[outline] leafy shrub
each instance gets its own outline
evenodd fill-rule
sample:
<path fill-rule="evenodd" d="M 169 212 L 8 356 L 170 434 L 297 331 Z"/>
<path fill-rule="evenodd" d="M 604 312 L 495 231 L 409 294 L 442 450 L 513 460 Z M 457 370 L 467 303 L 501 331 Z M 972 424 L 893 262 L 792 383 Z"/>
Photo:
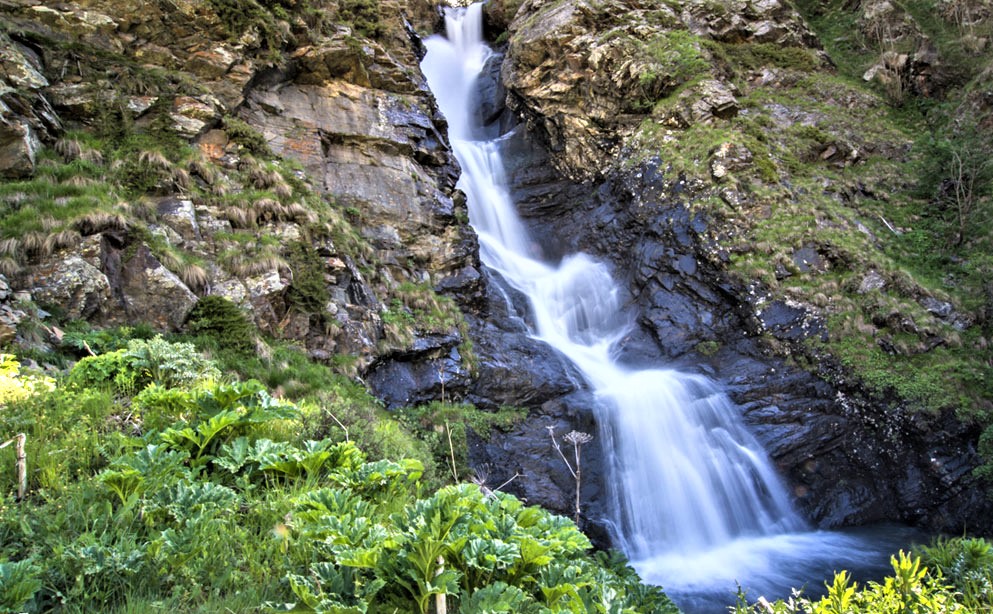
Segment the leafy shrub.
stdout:
<path fill-rule="evenodd" d="M 993 611 L 993 544 L 982 538 L 963 538 L 938 538 L 929 545 L 918 549 L 922 562 L 930 567 L 931 575 L 951 584 L 956 593 L 957 598 L 970 612 Z"/>
<path fill-rule="evenodd" d="M 215 366 L 199 355 L 192 343 L 171 343 L 159 336 L 149 339 L 135 339 L 128 341 L 127 348 L 84 358 L 75 365 L 69 375 L 69 383 L 80 388 L 111 386 L 119 392 L 129 395 L 134 395 L 153 382 L 165 386 L 188 386 L 203 379 L 214 379 L 220 375 Z"/>
<path fill-rule="evenodd" d="M 733 611 L 737 614 L 758 613 L 787 614 L 924 614 L 939 613 L 972 612 L 956 600 L 956 595 L 945 586 L 940 577 L 928 574 L 928 569 L 921 564 L 921 559 L 901 552 L 890 558 L 894 573 L 881 583 L 870 582 L 860 589 L 845 570 L 836 574 L 831 584 L 826 584 L 828 594 L 816 601 L 801 597 L 777 601 L 773 604 L 763 603 L 750 607 L 744 602 L 743 595 L 739 594 L 739 603 Z"/>
<path fill-rule="evenodd" d="M 67 327 L 62 340 L 62 346 L 72 348 L 81 355 L 90 354 L 101 354 L 125 348 L 130 340 L 135 339 L 147 340 L 153 338 L 156 334 L 151 325 L 143 323 L 106 329 L 93 329 L 83 320 L 72 321 Z"/>
<path fill-rule="evenodd" d="M 204 335 L 215 338 L 218 343 L 240 352 L 252 352 L 256 344 L 256 330 L 243 311 L 225 297 L 210 295 L 199 299 L 186 317 L 186 330 L 195 335 Z"/>
<path fill-rule="evenodd" d="M 18 612 L 23 610 L 27 604 L 42 585 L 40 577 L 41 569 L 29 560 L 15 562 L 0 562 L 0 610 L 7 612 Z"/>
<path fill-rule="evenodd" d="M 148 340 L 133 340 L 129 342 L 125 354 L 129 367 L 138 373 L 141 381 L 154 382 L 166 386 L 187 386 L 204 379 L 214 379 L 220 376 L 215 366 L 202 357 L 191 343 L 171 343 L 158 336 Z"/>
<path fill-rule="evenodd" d="M 277 420 L 286 420 L 296 416 L 296 409 L 293 404 L 273 398 L 258 381 L 252 381 L 229 384 L 216 383 L 194 392 L 195 403 L 190 405 L 194 412 L 159 435 L 160 440 L 175 449 L 189 451 L 195 460 L 209 460 L 225 442 L 252 432 L 253 427 Z"/>
<path fill-rule="evenodd" d="M 343 21 L 350 23 L 357 34 L 369 38 L 375 38 L 381 35 L 384 30 L 380 13 L 379 0 L 342 0 L 339 11 L 338 17 Z"/>
<path fill-rule="evenodd" d="M 231 140 L 240 145 L 253 154 L 262 157 L 268 158 L 275 157 L 264 136 L 257 130 L 244 121 L 234 116 L 226 116 L 222 119 L 225 131 Z"/>
<path fill-rule="evenodd" d="M 125 348 L 98 355 L 86 357 L 80 360 L 72 369 L 69 375 L 69 383 L 80 388 L 90 388 L 111 385 L 118 387 L 133 388 L 134 374 L 130 372 L 125 356 Z"/>
<path fill-rule="evenodd" d="M 336 490 L 315 492 L 302 497 L 294 514 L 299 538 L 317 544 L 317 554 L 324 560 L 310 566 L 310 574 L 291 576 L 293 592 L 310 608 L 350 606 L 359 611 L 429 611 L 435 595 L 446 595 L 460 606 L 452 611 L 475 612 L 616 611 L 677 612 L 659 589 L 626 590 L 633 572 L 615 558 L 607 565 L 608 557 L 592 558 L 586 554 L 590 542 L 567 520 L 537 508 L 529 508 L 509 495 L 484 496 L 477 486 L 464 484 L 443 488 L 429 498 L 416 501 L 401 512 L 385 518 L 366 500 Z"/>
<path fill-rule="evenodd" d="M 330 298 L 324 273 L 324 265 L 322 259 L 310 245 L 302 242 L 296 242 L 289 246 L 287 258 L 293 272 L 293 280 L 286 294 L 287 302 L 296 309 L 304 313 L 323 313 Z"/>
<path fill-rule="evenodd" d="M 23 399 L 37 393 L 51 391 L 54 387 L 54 380 L 46 376 L 25 374 L 20 374 L 20 364 L 14 355 L 8 354 L 0 354 L 0 405 L 6 404 L 12 401 Z"/>
<path fill-rule="evenodd" d="M 196 401 L 193 392 L 183 389 L 163 387 L 153 382 L 132 398 L 131 408 L 140 419 L 143 428 L 147 430 L 158 430 L 168 427 L 194 411 Z"/>

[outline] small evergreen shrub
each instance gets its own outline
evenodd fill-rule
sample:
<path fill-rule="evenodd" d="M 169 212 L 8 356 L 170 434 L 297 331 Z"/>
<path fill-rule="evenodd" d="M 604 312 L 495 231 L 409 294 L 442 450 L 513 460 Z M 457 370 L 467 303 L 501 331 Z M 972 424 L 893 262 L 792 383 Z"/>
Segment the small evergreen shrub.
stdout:
<path fill-rule="evenodd" d="M 200 299 L 188 314 L 185 327 L 191 334 L 212 337 L 221 345 L 245 353 L 254 351 L 256 339 L 256 330 L 245 314 L 230 300 L 221 296 L 209 295 Z"/>
<path fill-rule="evenodd" d="M 222 119 L 225 131 L 230 139 L 243 147 L 248 151 L 258 156 L 268 158 L 275 157 L 264 136 L 257 130 L 244 121 L 236 117 L 228 115 Z"/>
<path fill-rule="evenodd" d="M 355 33 L 368 38 L 377 38 L 383 33 L 384 27 L 381 20 L 379 0 L 342 0 L 339 11 L 339 18 L 343 21 L 351 23 Z"/>
<path fill-rule="evenodd" d="M 293 272 L 293 280 L 286 294 L 287 302 L 294 308 L 302 312 L 311 314 L 324 312 L 330 297 L 324 275 L 324 264 L 321 258 L 311 246 L 302 242 L 295 242 L 288 247 L 287 254 L 287 260 Z"/>

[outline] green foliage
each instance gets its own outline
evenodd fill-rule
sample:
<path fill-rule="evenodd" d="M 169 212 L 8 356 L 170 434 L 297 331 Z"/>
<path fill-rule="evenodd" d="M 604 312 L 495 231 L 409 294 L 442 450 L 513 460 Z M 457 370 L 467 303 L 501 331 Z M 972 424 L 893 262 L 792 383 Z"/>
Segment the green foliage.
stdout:
<path fill-rule="evenodd" d="M 238 352 L 248 353 L 254 351 L 256 344 L 256 329 L 242 310 L 225 297 L 209 295 L 199 299 L 187 315 L 185 327 L 192 335 L 201 335 L 213 338 L 217 343 Z"/>
<path fill-rule="evenodd" d="M 930 575 L 950 584 L 954 590 L 956 600 L 963 604 L 968 612 L 983 612 L 993 610 L 993 544 L 982 538 L 937 538 L 928 545 L 917 549 L 923 564 L 928 566 Z"/>
<path fill-rule="evenodd" d="M 20 364 L 15 356 L 11 354 L 0 354 L 0 404 L 5 404 L 15 401 L 24 399 L 38 393 L 54 389 L 54 380 L 45 376 L 35 375 L 26 373 L 22 374 L 20 368 Z"/>
<path fill-rule="evenodd" d="M 701 49 L 701 39 L 686 30 L 671 29 L 661 33 L 645 42 L 638 41 L 633 44 L 647 60 L 646 67 L 639 76 L 639 84 L 643 97 L 634 105 L 642 110 L 650 109 L 656 100 L 670 95 L 678 87 L 709 74 L 710 63 L 703 55 Z"/>
<path fill-rule="evenodd" d="M 341 0 L 338 18 L 352 25 L 355 32 L 363 37 L 374 38 L 381 36 L 384 31 L 384 26 L 381 21 L 379 0 Z"/>
<path fill-rule="evenodd" d="M 42 489 L 58 492 L 65 488 L 67 482 L 87 475 L 103 463 L 101 451 L 106 434 L 114 429 L 117 422 L 124 423 L 108 393 L 92 389 L 73 391 L 60 387 L 53 390 L 36 386 L 29 394 L 17 400 L 8 401 L 0 415 L 0 433 L 26 433 L 28 443 L 26 447 L 29 490 Z M 14 450 L 11 446 L 0 451 L 0 489 L 9 492 L 16 487 L 15 474 L 8 469 L 14 467 Z"/>
<path fill-rule="evenodd" d="M 469 476 L 468 457 L 469 429 L 483 439 L 488 439 L 492 428 L 507 430 L 526 416 L 526 410 L 506 407 L 497 412 L 484 412 L 469 404 L 456 404 L 436 401 L 422 406 L 402 408 L 396 412 L 401 424 L 423 441 L 427 450 L 432 451 L 435 466 L 447 468 L 448 477 L 458 480 Z"/>
<path fill-rule="evenodd" d="M 158 439 L 175 449 L 188 451 L 195 461 L 207 460 L 217 455 L 217 450 L 227 442 L 252 432 L 253 427 L 276 420 L 286 420 L 295 417 L 296 411 L 294 405 L 272 398 L 256 380 L 231 384 L 215 384 L 193 391 L 195 402 L 192 408 L 194 413 L 161 433 Z"/>
<path fill-rule="evenodd" d="M 210 0 L 209 3 L 223 23 L 230 39 L 236 40 L 251 32 L 257 34 L 260 40 L 261 46 L 272 54 L 281 49 L 285 41 L 284 31 L 277 22 L 278 18 L 275 11 L 270 11 L 256 0 Z M 278 17 L 286 17 L 284 12 Z M 264 2 L 267 6 L 272 3 Z"/>
<path fill-rule="evenodd" d="M 304 313 L 319 314 L 324 312 L 330 298 L 325 277 L 323 260 L 312 246 L 303 242 L 295 242 L 287 248 L 287 260 L 293 272 L 293 280 L 287 291 L 287 302 L 294 308 Z"/>
<path fill-rule="evenodd" d="M 445 594 L 454 612 L 568 612 L 676 611 L 658 589 L 644 586 L 620 558 L 588 555 L 589 542 L 571 522 L 503 495 L 486 496 L 473 484 L 448 487 L 426 497 L 422 462 L 402 456 L 412 439 L 378 408 L 359 385 L 330 377 L 323 394 L 311 400 L 340 415 L 331 426 L 311 423 L 321 412 L 273 398 L 260 382 L 222 384 L 181 375 L 202 372 L 188 364 L 176 370 L 149 361 L 147 349 L 160 349 L 172 364 L 185 347 L 153 338 L 81 362 L 65 387 L 36 387 L 10 401 L 0 415 L 0 429 L 29 432 L 29 455 L 29 465 L 46 476 L 32 475 L 28 499 L 15 505 L 9 497 L 0 498 L 0 602 L 4 610 L 136 612 L 158 607 L 176 611 L 248 611 L 264 607 L 280 611 L 347 612 L 427 612 L 435 595 Z M 512 422 L 514 411 L 491 417 L 469 408 L 439 405 L 424 411 L 425 419 L 464 421 L 477 430 Z M 373 440 L 367 429 L 393 425 L 392 460 L 370 460 L 343 432 Z M 1 372 L 15 381 L 25 376 L 7 360 Z M 132 399 L 121 398 L 120 378 L 139 393 Z M 105 389 L 110 383 L 117 397 L 87 386 Z M 340 440 L 312 435 L 322 430 Z M 15 486 L 3 481 L 4 492 Z"/>
<path fill-rule="evenodd" d="M 264 136 L 257 130 L 242 120 L 234 116 L 226 115 L 222 120 L 225 131 L 230 139 L 255 155 L 266 158 L 272 158 L 274 154 Z"/>
<path fill-rule="evenodd" d="M 705 356 L 710 357 L 714 356 L 720 349 L 720 344 L 715 341 L 704 341 L 699 343 L 695 346 L 695 350 L 699 353 Z"/>
<path fill-rule="evenodd" d="M 706 40 L 702 43 L 724 63 L 733 67 L 736 73 L 757 70 L 769 66 L 805 72 L 815 71 L 821 64 L 814 52 L 808 48 L 784 46 L 772 43 L 731 43 Z"/>
<path fill-rule="evenodd" d="M 67 325 L 62 341 L 62 346 L 71 348 L 78 354 L 102 354 L 126 348 L 129 341 L 133 339 L 149 340 L 157 334 L 149 324 L 139 323 L 132 326 L 123 326 L 105 329 L 94 329 L 85 320 L 74 320 Z"/>
<path fill-rule="evenodd" d="M 389 517 L 379 515 L 369 503 L 336 490 L 305 495 L 295 513 L 299 537 L 317 544 L 317 555 L 326 560 L 311 566 L 311 575 L 296 577 L 294 591 L 316 610 L 315 604 L 348 604 L 358 611 L 428 611 L 435 595 L 445 594 L 454 612 L 602 612 L 629 611 L 676 612 L 675 607 L 656 589 L 632 590 L 632 572 L 616 559 L 587 557 L 588 541 L 569 521 L 535 508 L 527 508 L 508 495 L 484 496 L 475 485 L 449 486 Z M 360 586 L 375 587 L 375 591 L 357 592 Z M 322 576 L 333 580 L 327 584 L 315 580 Z"/>
<path fill-rule="evenodd" d="M 967 608 L 957 600 L 958 595 L 947 588 L 940 578 L 928 574 L 928 569 L 922 566 L 920 558 L 908 555 L 901 551 L 898 555 L 891 557 L 893 575 L 886 577 L 882 583 L 870 582 L 861 588 L 852 581 L 846 571 L 838 572 L 830 584 L 826 584 L 828 594 L 816 601 L 801 597 L 769 604 L 757 604 L 750 607 L 739 594 L 739 603 L 734 610 L 735 614 L 761 613 L 766 614 L 906 614 L 962 613 L 978 611 Z"/>
<path fill-rule="evenodd" d="M 970 114 L 957 117 L 950 113 L 941 111 L 940 107 L 932 110 L 932 115 L 938 117 L 937 125 L 932 126 L 930 134 L 917 144 L 921 155 L 919 166 L 917 188 L 920 195 L 932 202 L 935 208 L 927 213 L 940 221 L 940 234 L 944 236 L 946 245 L 955 248 L 988 238 L 993 220 L 993 144 L 988 130 L 981 129 L 977 118 Z"/>
<path fill-rule="evenodd" d="M 123 394 L 134 395 L 152 382 L 165 386 L 179 386 L 190 385 L 201 380 L 218 378 L 219 374 L 216 368 L 202 357 L 191 343 L 171 343 L 159 336 L 149 339 L 131 339 L 126 348 L 103 354 L 84 358 L 75 365 L 69 376 L 69 384 L 84 388 L 109 385 Z"/>
<path fill-rule="evenodd" d="M 3 611 L 16 612 L 23 611 L 28 603 L 42 586 L 41 569 L 29 560 L 14 562 L 0 562 L 0 607 Z"/>

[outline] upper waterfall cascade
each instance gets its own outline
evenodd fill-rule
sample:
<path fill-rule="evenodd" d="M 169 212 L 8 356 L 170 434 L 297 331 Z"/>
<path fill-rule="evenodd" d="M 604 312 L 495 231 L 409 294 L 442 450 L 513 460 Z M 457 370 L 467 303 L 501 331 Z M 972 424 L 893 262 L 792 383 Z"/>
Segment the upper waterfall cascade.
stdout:
<path fill-rule="evenodd" d="M 805 533 L 805 523 L 792 509 L 788 495 L 762 448 L 744 426 L 737 408 L 714 382 L 704 377 L 663 369 L 632 370 L 615 361 L 616 343 L 629 332 L 630 320 L 621 308 L 618 287 L 606 264 L 582 252 L 565 257 L 557 265 L 545 262 L 523 224 L 510 197 L 499 150 L 500 135 L 491 133 L 474 119 L 475 81 L 492 53 L 482 40 L 481 4 L 446 10 L 447 38 L 436 35 L 424 41 L 428 51 L 421 67 L 448 123 L 451 145 L 463 171 L 457 186 L 467 194 L 470 220 L 479 237 L 482 262 L 528 298 L 533 311 L 533 336 L 553 346 L 576 365 L 597 397 L 600 442 L 610 465 L 606 470 L 614 538 L 644 576 L 669 588 L 705 584 L 720 576 L 730 582 L 765 566 L 763 557 L 776 549 L 803 550 L 815 542 L 817 548 L 853 549 L 859 543 L 833 534 Z"/>

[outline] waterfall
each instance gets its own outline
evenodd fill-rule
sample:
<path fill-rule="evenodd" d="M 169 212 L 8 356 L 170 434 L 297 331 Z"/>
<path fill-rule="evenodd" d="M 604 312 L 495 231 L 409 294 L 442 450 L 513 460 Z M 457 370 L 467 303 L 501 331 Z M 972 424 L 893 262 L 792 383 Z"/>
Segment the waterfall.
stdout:
<path fill-rule="evenodd" d="M 463 171 L 458 186 L 468 197 L 469 219 L 479 236 L 482 262 L 529 298 L 534 316 L 532 335 L 557 349 L 576 365 L 597 397 L 599 434 L 608 461 L 611 519 L 618 543 L 643 575 L 668 587 L 693 587 L 720 579 L 733 591 L 733 580 L 766 572 L 769 553 L 784 549 L 806 558 L 808 550 L 839 550 L 833 554 L 859 547 L 861 542 L 825 537 L 824 533 L 801 533 L 806 525 L 792 509 L 789 498 L 761 447 L 746 429 L 736 407 L 715 383 L 704 377 L 663 369 L 633 370 L 617 363 L 613 357 L 616 344 L 631 326 L 619 303 L 620 291 L 607 265 L 582 252 L 565 257 L 558 265 L 544 262 L 525 228 L 508 193 L 499 148 L 499 138 L 474 122 L 474 82 L 492 53 L 482 40 L 480 3 L 467 8 L 446 9 L 447 37 L 433 36 L 425 41 L 427 53 L 421 67 L 449 125 L 450 142 Z"/>

